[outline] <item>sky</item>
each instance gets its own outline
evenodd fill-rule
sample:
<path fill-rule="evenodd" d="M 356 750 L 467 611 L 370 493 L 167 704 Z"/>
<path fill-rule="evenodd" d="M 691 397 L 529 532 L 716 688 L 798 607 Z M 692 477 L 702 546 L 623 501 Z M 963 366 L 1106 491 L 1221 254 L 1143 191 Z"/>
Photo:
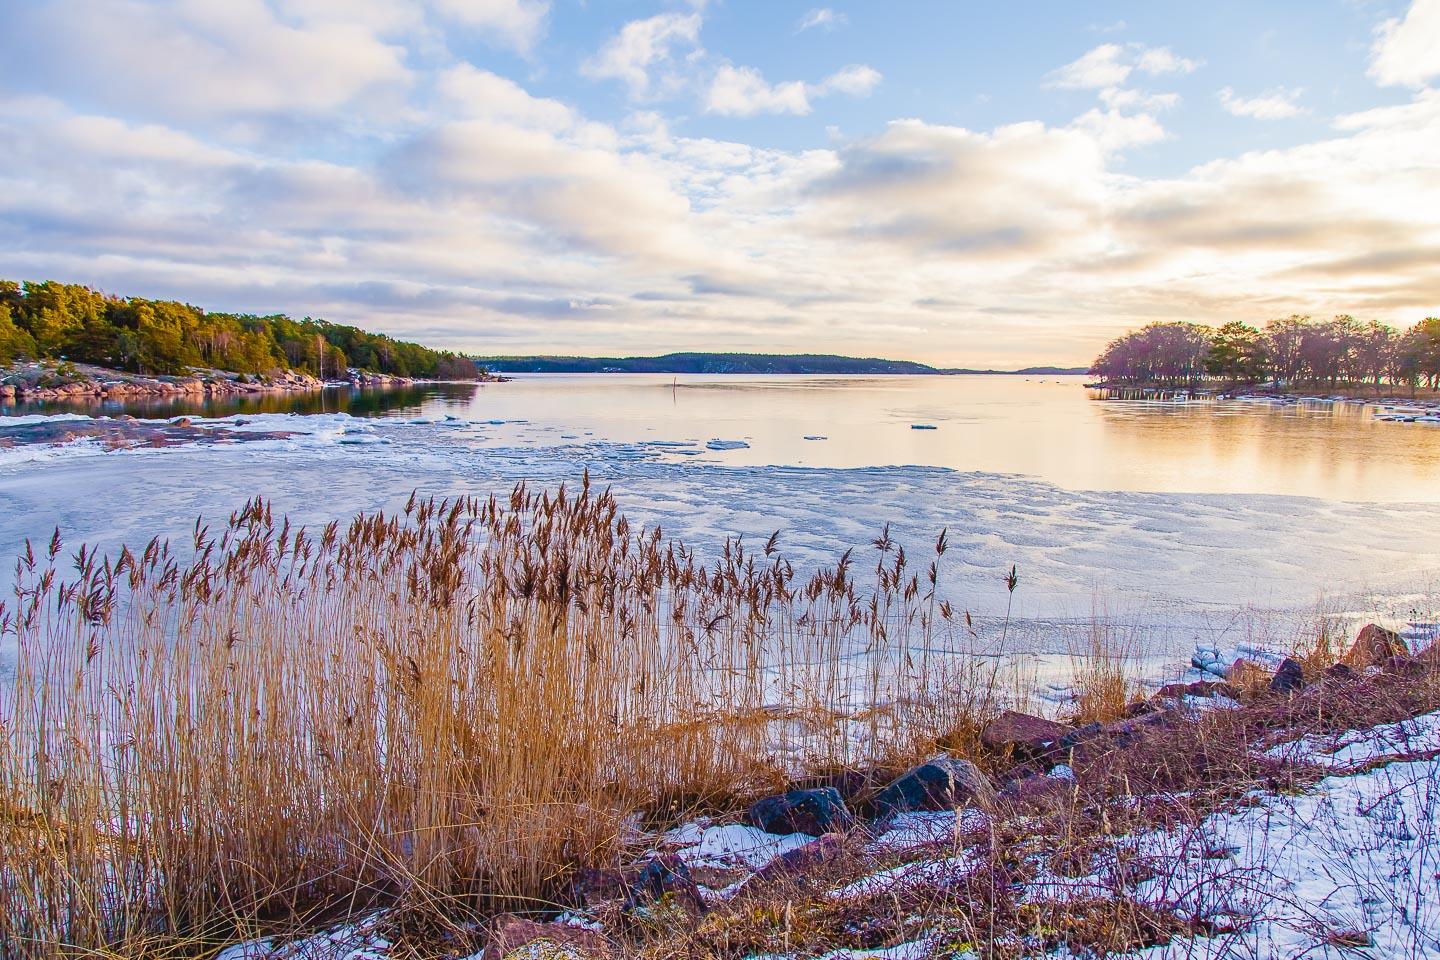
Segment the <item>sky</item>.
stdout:
<path fill-rule="evenodd" d="M 322 317 L 470 353 L 650 354 L 674 350 L 844 353 L 969 366 L 1088 363 L 1107 339 L 1150 321 L 1261 322 L 1294 313 L 1352 314 L 1405 326 L 1440 311 L 1440 0 L 1212 0 L 1206 3 L 944 0 L 833 0 L 834 5 L 755 0 L 0 0 L 0 277 L 76 281 L 120 294 L 185 300 L 212 309 Z"/>

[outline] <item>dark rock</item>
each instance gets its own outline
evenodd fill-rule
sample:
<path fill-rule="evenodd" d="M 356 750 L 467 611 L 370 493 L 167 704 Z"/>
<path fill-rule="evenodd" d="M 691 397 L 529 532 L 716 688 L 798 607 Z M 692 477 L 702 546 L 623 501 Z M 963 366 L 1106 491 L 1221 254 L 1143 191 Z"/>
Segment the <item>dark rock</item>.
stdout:
<path fill-rule="evenodd" d="M 1399 634 L 1372 623 L 1365 626 L 1359 633 L 1356 639 L 1344 656 L 1341 662 L 1355 670 L 1361 671 L 1372 666 L 1377 666 L 1394 656 L 1408 656 L 1410 652 L 1405 642 Z"/>
<path fill-rule="evenodd" d="M 765 832 L 775 834 L 803 833 L 818 836 L 828 833 L 848 831 L 854 824 L 854 820 L 838 791 L 831 786 L 812 789 L 799 789 L 760 800 L 748 808 L 747 817 L 752 824 Z"/>
<path fill-rule="evenodd" d="M 677 855 L 671 854 L 641 862 L 633 875 L 625 877 L 626 895 L 624 910 L 630 912 L 662 902 L 672 902 L 692 912 L 698 913 L 703 910 L 703 903 L 697 885 L 684 861 Z"/>
<path fill-rule="evenodd" d="M 566 954 L 592 958 L 608 957 L 610 953 L 606 939 L 596 931 L 558 922 L 543 923 L 506 914 L 497 919 L 494 930 L 481 956 L 482 960 L 500 960 L 522 947 L 540 941 L 546 941 L 566 950 Z"/>
<path fill-rule="evenodd" d="M 1338 662 L 1326 668 L 1324 672 L 1325 680 L 1341 682 L 1356 678 L 1356 672 L 1349 666 L 1342 662 Z"/>
<path fill-rule="evenodd" d="M 989 749 L 1005 753 L 1022 760 L 1041 757 L 1049 746 L 1070 732 L 1072 727 L 1038 716 L 1006 710 L 986 725 L 981 734 L 982 744 Z"/>
<path fill-rule="evenodd" d="M 1289 696 L 1298 692 L 1304 688 L 1305 684 L 1302 665 L 1292 658 L 1287 658 L 1282 661 L 1270 683 L 1269 688 L 1271 692 Z"/>
<path fill-rule="evenodd" d="M 989 806 L 996 795 L 988 779 L 973 763 L 945 754 L 941 754 L 903 774 L 882 790 L 875 799 L 876 810 L 883 815 L 907 811 L 929 811 L 954 809 L 967 806 Z"/>

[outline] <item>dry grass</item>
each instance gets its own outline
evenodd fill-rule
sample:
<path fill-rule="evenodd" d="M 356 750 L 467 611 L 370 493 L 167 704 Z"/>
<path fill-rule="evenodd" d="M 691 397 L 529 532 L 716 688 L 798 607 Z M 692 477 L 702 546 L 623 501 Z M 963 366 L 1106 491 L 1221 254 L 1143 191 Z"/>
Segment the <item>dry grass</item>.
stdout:
<path fill-rule="evenodd" d="M 1110 617 L 1093 616 L 1087 644 L 1083 650 L 1071 652 L 1075 699 L 1066 719 L 1077 727 L 1094 722 L 1107 723 L 1125 717 L 1127 706 L 1143 692 L 1135 672 L 1136 638 L 1114 624 Z"/>
<path fill-rule="evenodd" d="M 17 567 L 19 605 L 0 616 L 19 649 L 16 683 L 0 692 L 0 955 L 20 957 L 103 950 L 139 955 L 194 951 L 194 944 L 385 903 L 443 919 L 553 901 L 575 868 L 616 862 L 631 812 L 676 816 L 761 792 L 807 771 L 895 767 L 929 750 L 956 719 L 993 712 L 994 670 L 945 653 L 965 638 L 950 607 L 936 599 L 945 537 L 917 568 L 883 535 L 872 588 L 857 586 L 851 556 L 802 580 L 772 542 L 759 553 L 732 542 L 709 567 L 657 530 L 635 530 L 588 481 L 578 492 L 534 493 L 520 486 L 507 500 L 414 501 L 399 516 L 370 515 L 317 533 L 292 528 L 257 499 L 215 534 L 198 524 L 184 553 L 163 542 L 109 559 L 81 549 L 67 566 L 58 536 L 39 557 L 29 548 Z"/>

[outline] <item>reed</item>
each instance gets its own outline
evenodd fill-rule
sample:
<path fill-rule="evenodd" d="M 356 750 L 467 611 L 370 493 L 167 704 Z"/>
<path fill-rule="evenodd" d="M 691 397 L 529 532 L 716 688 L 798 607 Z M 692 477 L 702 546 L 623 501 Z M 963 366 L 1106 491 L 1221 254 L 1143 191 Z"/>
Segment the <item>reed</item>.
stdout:
<path fill-rule="evenodd" d="M 364 516 L 317 531 L 294 528 L 257 498 L 215 532 L 198 523 L 184 548 L 159 540 L 109 558 L 83 548 L 68 558 L 59 537 L 18 560 L 16 603 L 0 610 L 0 636 L 18 647 L 15 681 L 0 692 L 0 955 L 25 958 L 97 951 L 153 955 L 332 913 L 383 903 L 446 918 L 559 900 L 572 870 L 616 861 L 628 817 L 742 798 L 809 771 L 900 763 L 927 750 L 960 713 L 993 711 L 994 671 L 967 660 L 954 610 L 937 598 L 945 537 L 918 567 L 884 535 L 873 577 L 857 583 L 852 555 L 802 578 L 772 540 L 758 551 L 731 540 L 710 564 L 657 529 L 635 529 L 587 478 L 577 491 L 536 492 L 519 485 L 507 499 L 410 500 L 401 514 Z"/>

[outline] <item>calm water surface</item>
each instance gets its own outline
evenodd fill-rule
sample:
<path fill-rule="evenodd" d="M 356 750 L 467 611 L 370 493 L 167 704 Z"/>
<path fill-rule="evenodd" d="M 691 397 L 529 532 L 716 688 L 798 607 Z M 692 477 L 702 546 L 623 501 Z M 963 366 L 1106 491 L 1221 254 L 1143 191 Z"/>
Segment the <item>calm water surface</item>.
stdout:
<path fill-rule="evenodd" d="M 1209 401 L 1180 404 L 1094 400 L 1082 385 L 1085 378 L 1031 378 L 1004 376 L 914 377 L 668 377 L 649 375 L 534 375 L 476 389 L 471 397 L 433 396 L 419 406 L 423 413 L 527 421 L 570 435 L 589 433 L 617 441 L 742 439 L 749 448 L 706 452 L 696 458 L 729 464 L 840 467 L 923 465 L 1038 477 L 1069 489 L 1302 495 L 1325 499 L 1440 502 L 1440 425 L 1378 422 L 1369 405 L 1341 403 L 1272 404 L 1238 401 Z M 504 445 L 503 433 L 483 442 Z M 912 430 L 914 424 L 934 425 L 935 430 Z"/>
<path fill-rule="evenodd" d="M 82 412 L 146 416 L 345 412 L 358 416 L 455 416 L 489 423 L 462 441 L 472 447 L 562 444 L 576 440 L 658 444 L 668 459 L 734 465 L 780 465 L 851 468 L 912 464 L 1037 477 L 1072 490 L 1287 494 L 1348 501 L 1440 501 L 1440 426 L 1378 422 L 1369 405 L 1341 403 L 1270 404 L 1238 401 L 1155 403 L 1093 400 L 1078 377 L 959 376 L 955 377 L 858 377 L 599 375 L 521 375 L 506 384 L 439 384 L 392 390 L 332 390 L 317 394 L 204 402 L 167 402 L 76 408 Z M 710 440 L 742 441 L 746 448 L 713 450 L 705 446 Z M 9 414 L 39 411 L 32 408 L 0 411 Z"/>

